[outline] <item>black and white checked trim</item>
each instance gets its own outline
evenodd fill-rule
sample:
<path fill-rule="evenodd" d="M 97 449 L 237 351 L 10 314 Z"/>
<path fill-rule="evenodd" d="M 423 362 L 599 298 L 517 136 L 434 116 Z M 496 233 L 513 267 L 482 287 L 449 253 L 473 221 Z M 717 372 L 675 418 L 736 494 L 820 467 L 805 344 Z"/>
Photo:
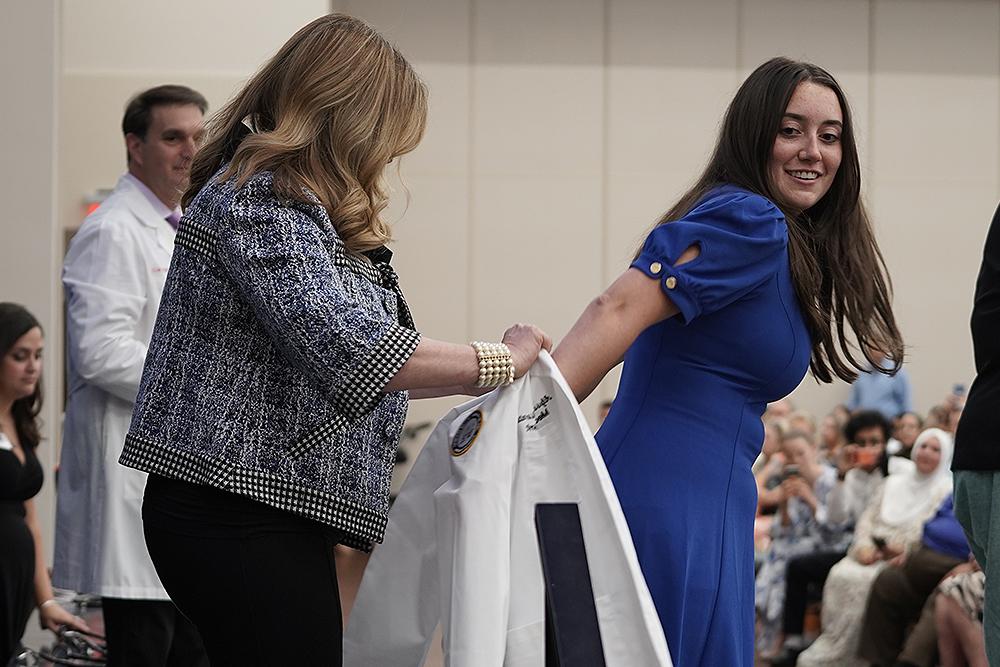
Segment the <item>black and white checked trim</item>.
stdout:
<path fill-rule="evenodd" d="M 349 423 L 348 419 L 339 414 L 330 421 L 315 429 L 299 440 L 290 448 L 289 454 L 294 461 L 300 458 L 318 444 L 331 440 L 336 434 L 344 429 Z"/>
<path fill-rule="evenodd" d="M 393 324 L 382 338 L 357 365 L 351 375 L 343 384 L 334 399 L 338 411 L 348 419 L 353 420 L 365 415 L 383 396 L 382 390 L 413 353 L 420 341 L 422 335 L 410 329 Z"/>
<path fill-rule="evenodd" d="M 274 507 L 336 527 L 353 536 L 363 545 L 382 541 L 387 521 L 386 516 L 318 490 L 296 484 L 288 480 L 263 472 L 236 467 L 232 475 L 232 486 L 226 490 L 255 499 Z"/>
<path fill-rule="evenodd" d="M 249 497 L 274 507 L 324 523 L 346 532 L 343 543 L 362 550 L 370 550 L 373 543 L 380 543 L 383 538 L 387 519 L 385 515 L 322 491 L 317 490 L 274 475 L 237 466 L 229 466 L 220 461 L 160 445 L 148 439 L 129 433 L 119 463 L 124 466 L 192 483 L 206 485 Z"/>
<path fill-rule="evenodd" d="M 129 467 L 191 482 L 225 489 L 228 484 L 230 470 L 212 459 L 181 450 L 162 448 L 151 440 L 128 433 L 123 451 L 119 459 L 119 464 Z"/>
<path fill-rule="evenodd" d="M 213 260 L 217 259 L 217 236 L 215 230 L 195 221 L 184 218 L 175 237 L 175 244 L 196 252 Z"/>
<path fill-rule="evenodd" d="M 377 285 L 383 286 L 383 276 L 379 269 L 371 263 L 346 253 L 343 246 L 338 246 L 333 254 L 332 261 L 335 266 L 349 270 L 363 278 Z"/>
<path fill-rule="evenodd" d="M 416 329 L 411 313 L 399 286 L 398 276 L 393 269 L 388 263 L 379 263 L 378 267 L 382 275 L 382 286 L 394 292 L 397 303 L 397 320 L 401 326 L 411 329 Z"/>

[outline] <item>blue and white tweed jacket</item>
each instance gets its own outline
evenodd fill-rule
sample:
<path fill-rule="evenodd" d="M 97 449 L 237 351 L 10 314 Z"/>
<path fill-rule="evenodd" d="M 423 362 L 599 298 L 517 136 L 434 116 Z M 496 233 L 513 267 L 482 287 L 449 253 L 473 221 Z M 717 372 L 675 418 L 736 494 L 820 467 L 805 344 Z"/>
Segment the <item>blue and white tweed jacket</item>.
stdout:
<path fill-rule="evenodd" d="M 364 550 L 382 539 L 387 517 L 390 476 L 409 398 L 405 392 L 383 393 L 382 388 L 412 354 L 420 339 L 384 254 L 373 261 L 347 253 L 323 206 L 280 200 L 271 192 L 272 175 L 266 172 L 254 176 L 242 187 L 213 179 L 190 204 L 181 224 L 120 464 L 141 470 L 230 491 L 346 531 L 344 542 Z"/>

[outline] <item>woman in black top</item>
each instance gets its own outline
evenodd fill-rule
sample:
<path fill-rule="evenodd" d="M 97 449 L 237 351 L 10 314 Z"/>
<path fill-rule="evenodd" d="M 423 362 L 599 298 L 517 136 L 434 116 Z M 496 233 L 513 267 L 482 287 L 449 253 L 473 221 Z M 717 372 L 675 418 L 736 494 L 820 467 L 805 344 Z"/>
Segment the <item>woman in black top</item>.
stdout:
<path fill-rule="evenodd" d="M 987 651 L 991 664 L 1000 664 L 1000 547 L 1000 447 L 997 443 L 1000 430 L 1000 297 L 1000 206 L 995 212 L 987 237 L 975 294 L 971 325 L 977 375 L 972 385 L 957 429 L 953 465 L 955 514 L 965 530 L 971 548 L 986 576 L 986 590 L 983 623 Z"/>
<path fill-rule="evenodd" d="M 32 609 L 37 603 L 43 626 L 54 631 L 65 625 L 86 631 L 86 624 L 60 607 L 54 600 L 48 571 L 45 566 L 39 526 L 32 498 L 40 491 L 43 481 L 43 472 L 35 453 L 40 437 L 37 419 L 42 403 L 41 379 L 43 338 L 40 324 L 27 310 L 16 304 L 0 303 L 0 664 L 5 664 L 15 655 Z"/>

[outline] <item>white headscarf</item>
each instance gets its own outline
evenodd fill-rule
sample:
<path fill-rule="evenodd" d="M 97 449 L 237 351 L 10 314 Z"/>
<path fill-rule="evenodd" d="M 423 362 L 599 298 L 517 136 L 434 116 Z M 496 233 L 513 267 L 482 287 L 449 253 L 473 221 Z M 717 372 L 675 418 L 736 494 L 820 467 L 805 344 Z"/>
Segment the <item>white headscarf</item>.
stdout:
<path fill-rule="evenodd" d="M 915 462 L 919 450 L 930 440 L 935 439 L 939 443 L 941 457 L 937 468 L 929 474 L 921 474 L 914 464 L 912 469 L 891 475 L 886 479 L 880 511 L 880 519 L 888 525 L 899 526 L 918 519 L 935 510 L 929 505 L 939 503 L 943 494 L 950 490 L 952 483 L 950 467 L 953 453 L 953 440 L 951 435 L 939 428 L 931 428 L 923 431 L 916 440 L 911 452 L 911 459 Z"/>

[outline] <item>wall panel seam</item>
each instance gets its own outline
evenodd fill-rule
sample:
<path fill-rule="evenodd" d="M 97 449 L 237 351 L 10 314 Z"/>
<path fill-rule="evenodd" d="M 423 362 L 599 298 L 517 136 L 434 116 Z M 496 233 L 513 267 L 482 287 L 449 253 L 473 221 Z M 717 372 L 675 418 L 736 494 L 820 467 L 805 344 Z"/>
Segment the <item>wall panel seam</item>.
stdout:
<path fill-rule="evenodd" d="M 611 0 L 603 0 L 602 82 L 601 161 L 601 260 L 599 289 L 603 289 L 610 279 L 609 270 L 611 262 L 609 255 L 610 197 L 610 105 L 611 58 L 610 54 L 611 34 Z"/>
<path fill-rule="evenodd" d="M 866 140 L 867 146 L 867 167 L 866 171 L 869 178 L 869 186 L 864 193 L 866 205 L 870 213 L 874 206 L 874 192 L 871 187 L 871 181 L 874 175 L 875 155 L 875 142 L 874 138 L 876 97 L 876 57 L 875 44 L 877 0 L 868 0 L 868 35 L 867 44 L 868 52 L 867 56 L 868 64 L 867 136 Z M 874 221 L 877 229 L 879 221 Z"/>
<path fill-rule="evenodd" d="M 467 247 L 465 255 L 466 293 L 466 323 L 465 338 L 470 341 L 474 336 L 473 330 L 475 318 L 474 308 L 475 304 L 476 282 L 474 273 L 476 229 L 475 220 L 476 182 L 477 176 L 475 167 L 476 145 L 475 139 L 476 123 L 476 98 L 477 94 L 476 79 L 476 31 L 477 5 L 476 0 L 468 0 L 468 29 L 469 33 L 467 58 L 468 94 L 467 163 L 468 180 L 466 218 L 466 241 Z"/>

